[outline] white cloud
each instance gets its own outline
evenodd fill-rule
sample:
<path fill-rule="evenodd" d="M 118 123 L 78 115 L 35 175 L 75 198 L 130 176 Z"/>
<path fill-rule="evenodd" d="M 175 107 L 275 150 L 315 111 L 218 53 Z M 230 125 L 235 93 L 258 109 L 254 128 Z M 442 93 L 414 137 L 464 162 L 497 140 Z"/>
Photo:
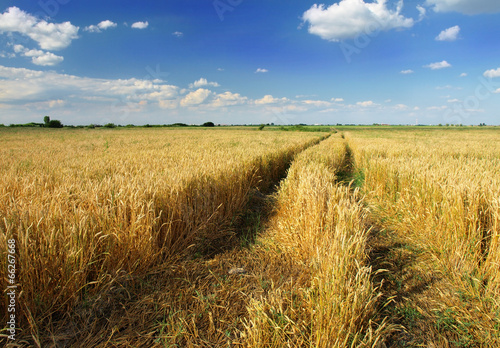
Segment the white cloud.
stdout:
<path fill-rule="evenodd" d="M 16 7 L 10 7 L 2 14 L 0 14 L 0 33 L 5 33 L 16 32 L 29 37 L 38 43 L 41 48 L 47 50 L 58 50 L 68 47 L 74 39 L 78 38 L 78 33 L 79 27 L 75 26 L 68 22 L 58 24 L 50 23 L 44 20 L 40 20 Z"/>
<path fill-rule="evenodd" d="M 176 109 L 178 106 L 179 102 L 176 100 L 160 100 L 159 103 L 159 107 L 163 109 Z"/>
<path fill-rule="evenodd" d="M 342 102 L 345 100 L 342 98 L 331 98 L 331 101 L 334 102 Z"/>
<path fill-rule="evenodd" d="M 64 58 L 56 55 L 50 52 L 45 52 L 41 50 L 33 49 L 30 50 L 19 44 L 13 46 L 13 48 L 16 53 L 19 53 L 26 57 L 32 58 L 33 64 L 41 66 L 53 66 L 58 64 L 64 60 Z"/>
<path fill-rule="evenodd" d="M 461 100 L 454 98 L 456 99 L 450 99 L 446 101 L 449 103 L 459 103 L 460 101 Z"/>
<path fill-rule="evenodd" d="M 289 101 L 288 100 L 287 98 L 275 98 L 271 95 L 265 95 L 263 98 L 255 100 L 254 103 L 258 105 L 271 104 L 272 104 Z"/>
<path fill-rule="evenodd" d="M 363 107 L 369 107 L 379 105 L 377 104 L 372 101 L 364 101 L 362 102 L 357 102 L 356 105 Z"/>
<path fill-rule="evenodd" d="M 200 88 L 195 91 L 191 92 L 187 95 L 180 101 L 180 105 L 183 106 L 191 106 L 198 105 L 202 103 L 213 93 L 209 90 L 201 88 Z"/>
<path fill-rule="evenodd" d="M 451 63 L 450 65 L 447 61 L 443 60 L 442 62 L 438 62 L 432 63 L 428 65 L 423 66 L 432 70 L 436 70 L 440 69 L 447 68 L 451 67 Z"/>
<path fill-rule="evenodd" d="M 414 71 L 410 69 L 406 70 L 404 70 L 399 73 L 403 74 L 410 74 L 414 73 Z"/>
<path fill-rule="evenodd" d="M 500 12 L 500 2 L 497 0 L 433 0 L 426 0 L 426 5 L 431 6 L 435 12 L 448 12 L 453 11 L 471 15 L 475 14 L 486 13 L 493 13 Z"/>
<path fill-rule="evenodd" d="M 419 12 L 419 21 L 423 20 L 425 16 L 427 11 L 426 10 L 425 8 L 419 5 L 416 6 L 416 7 Z"/>
<path fill-rule="evenodd" d="M 96 25 L 91 25 L 84 28 L 85 31 L 99 33 L 103 30 L 110 29 L 108 28 L 113 28 L 117 27 L 117 24 L 109 20 L 106 20 L 102 21 Z"/>
<path fill-rule="evenodd" d="M 307 105 L 311 105 L 315 107 L 330 107 L 331 105 L 331 103 L 326 101 L 318 100 L 304 100 L 301 102 Z"/>
<path fill-rule="evenodd" d="M 50 52 L 45 52 L 37 50 L 32 50 L 28 52 L 24 55 L 33 57 L 32 58 L 32 62 L 36 65 L 45 66 L 52 66 L 56 65 L 60 63 L 64 60 L 64 58 L 60 56 L 58 56 Z"/>
<path fill-rule="evenodd" d="M 59 99 L 57 100 L 52 100 L 40 102 L 28 103 L 27 106 L 35 108 L 39 110 L 44 110 L 49 109 L 60 108 L 65 106 L 65 101 Z"/>
<path fill-rule="evenodd" d="M 19 53 L 23 52 L 25 51 L 25 47 L 19 44 L 17 44 L 13 46 L 14 52 Z"/>
<path fill-rule="evenodd" d="M 91 25 L 89 26 L 88 26 L 83 29 L 84 31 L 93 32 L 97 33 L 101 31 L 100 30 L 97 25 Z"/>
<path fill-rule="evenodd" d="M 146 29 L 149 25 L 148 21 L 144 22 L 140 21 L 138 22 L 136 22 L 131 25 L 131 28 L 138 29 Z"/>
<path fill-rule="evenodd" d="M 435 39 L 438 41 L 453 41 L 457 40 L 459 32 L 460 32 L 460 27 L 457 25 L 442 31 Z"/>
<path fill-rule="evenodd" d="M 216 82 L 208 82 L 207 79 L 203 78 L 201 78 L 188 86 L 191 88 L 197 88 L 205 86 L 219 87 L 220 85 Z"/>
<path fill-rule="evenodd" d="M 184 34 L 182 32 L 176 31 L 171 34 L 177 37 L 182 37 Z"/>
<path fill-rule="evenodd" d="M 466 73 L 462 73 L 461 72 L 460 77 L 465 77 L 469 75 Z"/>
<path fill-rule="evenodd" d="M 394 109 L 399 111 L 403 111 L 409 109 L 409 107 L 407 105 L 403 104 L 398 104 L 394 106 Z"/>
<path fill-rule="evenodd" d="M 259 68 L 254 72 L 257 73 L 267 73 L 268 71 L 268 69 L 263 68 Z"/>
<path fill-rule="evenodd" d="M 343 0 L 338 3 L 332 5 L 327 8 L 323 5 L 314 5 L 302 15 L 303 22 L 309 22 L 309 33 L 317 35 L 324 39 L 332 41 L 338 41 L 354 38 L 362 34 L 369 34 L 380 30 L 387 31 L 392 29 L 409 28 L 413 26 L 415 21 L 410 18 L 405 18 L 401 13 L 403 5 L 403 1 L 399 1 L 395 10 L 388 9 L 386 5 L 387 0 L 377 0 L 374 2 L 366 3 L 362 0 Z M 421 17 L 425 14 L 425 10 L 420 7 L 419 9 Z"/>
<path fill-rule="evenodd" d="M 493 69 L 485 71 L 483 75 L 486 77 L 491 78 L 495 78 L 500 77 L 500 68 L 495 69 L 497 70 Z"/>
<path fill-rule="evenodd" d="M 106 21 L 101 21 L 98 25 L 99 28 L 103 30 L 105 30 L 111 28 L 117 27 L 117 24 L 109 20 L 104 20 Z"/>
<path fill-rule="evenodd" d="M 1 51 L 0 53 L 0 57 L 5 58 L 14 58 L 16 57 L 15 53 L 8 53 L 4 51 Z"/>
<path fill-rule="evenodd" d="M 12 68 L 0 66 L 0 77 L 4 89 L 0 89 L 0 102 L 35 102 L 48 99 L 61 100 L 65 99 L 107 102 L 110 104 L 118 99 L 129 102 L 140 102 L 145 100 L 156 101 L 174 99 L 178 98 L 178 86 L 154 83 L 153 81 L 136 79 L 118 80 L 88 78 L 50 72 L 46 72 L 17 68 Z"/>
<path fill-rule="evenodd" d="M 228 91 L 227 92 L 220 94 L 219 93 L 211 103 L 210 106 L 215 107 L 221 107 L 237 105 L 243 104 L 247 102 L 249 98 L 241 96 L 239 93 L 232 93 Z"/>

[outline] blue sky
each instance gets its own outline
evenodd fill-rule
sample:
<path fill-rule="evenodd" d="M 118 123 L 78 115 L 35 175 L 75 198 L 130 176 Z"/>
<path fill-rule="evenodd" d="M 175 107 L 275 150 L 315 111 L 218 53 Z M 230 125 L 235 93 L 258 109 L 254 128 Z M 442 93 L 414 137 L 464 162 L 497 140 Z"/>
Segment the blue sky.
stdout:
<path fill-rule="evenodd" d="M 198 124 L 207 121 L 224 124 L 296 123 L 323 124 L 349 123 L 432 124 L 460 123 L 465 124 L 500 124 L 500 2 L 496 0 L 346 0 L 329 2 L 257 0 L 175 0 L 165 1 L 107 0 L 6 0 L 0 6 L 0 123 L 7 124 L 41 121 L 45 114 L 66 124 L 165 124 L 179 122 Z"/>

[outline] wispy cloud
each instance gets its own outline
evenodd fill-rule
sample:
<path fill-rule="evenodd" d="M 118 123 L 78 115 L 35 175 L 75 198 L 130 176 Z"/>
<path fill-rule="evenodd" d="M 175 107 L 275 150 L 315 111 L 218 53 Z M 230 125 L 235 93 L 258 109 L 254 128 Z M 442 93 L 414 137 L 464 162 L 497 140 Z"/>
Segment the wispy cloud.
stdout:
<path fill-rule="evenodd" d="M 254 72 L 257 73 L 266 73 L 270 70 L 263 68 L 259 68 Z"/>

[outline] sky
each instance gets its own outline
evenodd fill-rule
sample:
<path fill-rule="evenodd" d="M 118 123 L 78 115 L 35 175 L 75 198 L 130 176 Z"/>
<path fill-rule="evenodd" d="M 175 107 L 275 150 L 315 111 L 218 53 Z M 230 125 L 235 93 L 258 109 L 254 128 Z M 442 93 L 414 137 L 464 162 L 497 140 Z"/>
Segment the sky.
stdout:
<path fill-rule="evenodd" d="M 41 122 L 46 114 L 66 125 L 107 124 L 167 124 L 176 123 L 199 124 L 209 121 L 219 124 L 373 124 L 500 124 L 500 0 L 344 0 L 338 1 L 210 0 L 0 0 L 0 124 Z"/>

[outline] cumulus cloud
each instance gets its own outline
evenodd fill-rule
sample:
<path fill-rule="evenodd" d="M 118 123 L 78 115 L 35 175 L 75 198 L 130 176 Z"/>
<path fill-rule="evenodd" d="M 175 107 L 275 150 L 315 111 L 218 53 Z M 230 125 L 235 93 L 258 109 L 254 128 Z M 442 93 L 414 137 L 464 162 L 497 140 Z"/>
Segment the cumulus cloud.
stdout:
<path fill-rule="evenodd" d="M 254 72 L 257 73 L 267 73 L 268 71 L 268 69 L 263 68 L 259 68 Z"/>
<path fill-rule="evenodd" d="M 201 78 L 188 86 L 191 88 L 197 88 L 205 86 L 219 87 L 220 85 L 216 82 L 208 82 L 207 79 L 203 78 Z"/>
<path fill-rule="evenodd" d="M 177 37 L 182 37 L 184 34 L 182 32 L 176 31 L 171 34 Z"/>
<path fill-rule="evenodd" d="M 84 28 L 84 30 L 90 32 L 99 33 L 103 30 L 110 29 L 108 28 L 113 28 L 117 27 L 117 24 L 109 20 L 105 20 L 103 21 L 102 21 L 96 25 L 91 25 Z"/>
<path fill-rule="evenodd" d="M 324 5 L 314 5 L 302 15 L 303 21 L 309 23 L 308 33 L 317 35 L 326 40 L 333 41 L 338 41 L 355 38 L 364 33 L 372 33 L 380 30 L 387 31 L 392 29 L 409 28 L 413 26 L 415 22 L 412 18 L 406 18 L 401 14 L 403 2 L 399 1 L 395 10 L 389 9 L 386 5 L 387 0 L 377 0 L 374 2 L 366 3 L 362 0 L 343 0 L 326 8 Z M 425 16 L 425 10 L 419 6 L 420 17 Z"/>
<path fill-rule="evenodd" d="M 443 60 L 442 62 L 437 62 L 429 64 L 424 66 L 425 68 L 429 68 L 432 70 L 436 70 L 440 69 L 447 68 L 451 67 L 451 63 L 450 65 L 447 61 Z"/>
<path fill-rule="evenodd" d="M 58 64 L 64 60 L 64 58 L 56 55 L 50 52 L 45 52 L 41 50 L 33 49 L 28 49 L 23 46 L 18 44 L 13 46 L 14 52 L 18 53 L 26 57 L 32 57 L 32 63 L 36 65 L 43 66 L 53 66 Z"/>
<path fill-rule="evenodd" d="M 458 26 L 454 26 L 442 31 L 435 39 L 438 41 L 453 41 L 457 40 L 459 32 L 460 32 L 460 27 L 457 25 Z"/>
<path fill-rule="evenodd" d="M 138 29 L 146 29 L 149 25 L 148 21 L 145 22 L 140 21 L 133 23 L 131 26 L 131 28 Z"/>
<path fill-rule="evenodd" d="M 462 73 L 461 72 L 460 77 L 465 77 L 469 75 L 466 73 Z"/>
<path fill-rule="evenodd" d="M 31 57 L 32 57 L 32 61 L 35 65 L 46 66 L 52 66 L 56 65 L 60 63 L 64 60 L 64 58 L 60 56 L 58 56 L 50 52 L 45 52 L 38 50 L 30 50 L 25 53 L 26 56 Z"/>
<path fill-rule="evenodd" d="M 184 97 L 180 102 L 181 107 L 182 106 L 193 106 L 198 105 L 204 102 L 213 92 L 207 89 L 200 88 L 195 91 L 191 92 Z"/>
<path fill-rule="evenodd" d="M 331 101 L 334 102 L 342 102 L 345 100 L 342 98 L 331 98 Z"/>
<path fill-rule="evenodd" d="M 500 68 L 496 68 L 498 69 L 493 69 L 485 71 L 483 75 L 486 77 L 491 78 L 495 78 L 500 77 Z"/>
<path fill-rule="evenodd" d="M 431 6 L 435 12 L 452 12 L 450 11 L 459 12 L 465 14 L 471 15 L 483 13 L 493 13 L 500 12 L 500 2 L 496 0 L 432 0 L 426 0 L 426 5 Z"/>
<path fill-rule="evenodd" d="M 7 33 L 16 32 L 29 37 L 38 43 L 41 48 L 47 50 L 59 50 L 68 47 L 74 39 L 78 38 L 79 27 L 73 25 L 69 22 L 59 23 L 60 24 L 49 23 L 44 20 L 40 20 L 16 7 L 10 7 L 2 14 L 0 14 L 0 33 Z"/>
<path fill-rule="evenodd" d="M 410 69 L 406 70 L 404 70 L 399 73 L 403 74 L 410 74 L 414 73 L 414 71 Z"/>

